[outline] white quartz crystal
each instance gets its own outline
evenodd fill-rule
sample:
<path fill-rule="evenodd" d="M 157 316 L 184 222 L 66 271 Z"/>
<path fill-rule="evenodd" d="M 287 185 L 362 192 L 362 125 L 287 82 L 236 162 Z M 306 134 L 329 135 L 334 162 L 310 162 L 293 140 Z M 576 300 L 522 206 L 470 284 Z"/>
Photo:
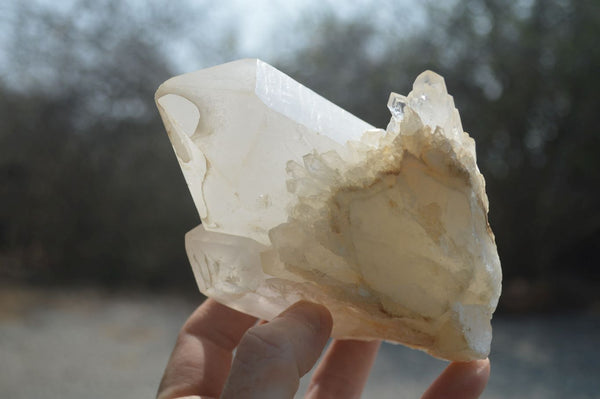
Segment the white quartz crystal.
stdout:
<path fill-rule="evenodd" d="M 418 76 L 408 97 L 392 93 L 388 105 L 392 116 L 387 130 L 377 129 L 341 109 L 262 61 L 246 59 L 175 77 L 164 83 L 156 93 L 158 107 L 203 223 L 186 235 L 186 248 L 201 292 L 231 307 L 267 320 L 301 298 L 327 305 L 334 318 L 334 338 L 382 339 L 422 349 L 434 356 L 452 360 L 466 360 L 487 357 L 491 341 L 490 321 L 501 291 L 501 270 L 494 237 L 487 220 L 488 205 L 484 180 L 477 167 L 474 142 L 462 129 L 460 118 L 442 77 L 428 70 Z"/>

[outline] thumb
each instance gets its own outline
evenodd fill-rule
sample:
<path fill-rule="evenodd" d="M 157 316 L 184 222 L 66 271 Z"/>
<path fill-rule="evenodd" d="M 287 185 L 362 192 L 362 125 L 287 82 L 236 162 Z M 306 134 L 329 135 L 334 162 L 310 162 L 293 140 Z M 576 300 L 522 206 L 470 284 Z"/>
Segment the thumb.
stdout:
<path fill-rule="evenodd" d="M 293 398 L 298 388 L 300 378 L 309 371 L 318 359 L 329 338 L 332 327 L 332 319 L 330 313 L 324 306 L 302 301 L 293 305 L 269 323 L 250 328 L 243 337 L 234 358 L 230 374 L 223 391 L 222 398 Z"/>

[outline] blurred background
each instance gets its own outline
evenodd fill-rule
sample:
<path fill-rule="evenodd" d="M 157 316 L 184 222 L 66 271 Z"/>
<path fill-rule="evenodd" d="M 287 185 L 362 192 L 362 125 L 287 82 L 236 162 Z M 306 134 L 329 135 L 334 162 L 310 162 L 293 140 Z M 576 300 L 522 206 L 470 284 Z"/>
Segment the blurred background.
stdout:
<path fill-rule="evenodd" d="M 504 273 L 503 293 L 494 322 L 495 336 L 492 348 L 492 380 L 483 398 L 598 398 L 600 315 L 600 35 L 600 2 L 593 0 L 548 0 L 358 1 L 354 3 L 332 1 L 210 1 L 10 0 L 0 3 L 0 358 L 0 396 L 10 398 L 53 397 L 153 397 L 180 325 L 201 300 L 183 246 L 183 235 L 200 222 L 152 98 L 158 85 L 171 76 L 246 57 L 258 57 L 375 126 L 385 127 L 390 117 L 386 105 L 389 92 L 408 93 L 415 77 L 426 68 L 442 74 L 460 112 L 464 128 L 476 141 L 479 166 L 486 179 L 490 214 Z M 401 347 L 384 345 L 364 397 L 417 398 L 446 363 Z"/>

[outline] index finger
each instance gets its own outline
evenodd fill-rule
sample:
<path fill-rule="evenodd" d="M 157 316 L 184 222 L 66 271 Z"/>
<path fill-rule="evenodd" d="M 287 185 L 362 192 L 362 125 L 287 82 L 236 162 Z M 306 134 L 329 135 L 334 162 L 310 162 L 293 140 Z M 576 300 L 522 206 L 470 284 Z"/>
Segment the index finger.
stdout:
<path fill-rule="evenodd" d="M 168 363 L 158 391 L 158 399 L 164 399 L 196 395 L 212 397 L 219 397 L 231 366 L 232 352 L 245 332 L 254 325 L 257 319 L 253 317 L 229 308 L 209 298 L 200 306 L 196 310 L 185 323 L 179 335 L 174 349 Z"/>
<path fill-rule="evenodd" d="M 293 305 L 269 323 L 251 328 L 240 342 L 229 377 L 223 391 L 223 398 L 292 398 L 297 390 L 300 378 L 312 368 L 326 344 L 332 329 L 332 319 L 328 310 L 322 305 L 302 301 Z"/>

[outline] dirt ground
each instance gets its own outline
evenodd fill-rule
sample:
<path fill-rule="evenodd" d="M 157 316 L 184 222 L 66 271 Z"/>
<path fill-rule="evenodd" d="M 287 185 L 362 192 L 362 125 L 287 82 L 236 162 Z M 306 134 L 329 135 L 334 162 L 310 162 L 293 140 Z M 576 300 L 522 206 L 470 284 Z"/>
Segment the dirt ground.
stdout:
<path fill-rule="evenodd" d="M 32 398 L 153 398 L 180 326 L 197 304 L 176 295 L 140 293 L 112 294 L 96 290 L 59 290 L 0 287 L 0 397 L 9 399 Z M 600 314 L 562 314 L 540 316 L 498 317 L 494 319 L 494 339 L 492 349 L 492 377 L 483 398 L 600 398 Z M 401 346 L 385 344 L 378 357 L 363 398 L 417 398 L 447 363 Z M 300 398 L 308 383 L 305 377 L 298 394 Z"/>

